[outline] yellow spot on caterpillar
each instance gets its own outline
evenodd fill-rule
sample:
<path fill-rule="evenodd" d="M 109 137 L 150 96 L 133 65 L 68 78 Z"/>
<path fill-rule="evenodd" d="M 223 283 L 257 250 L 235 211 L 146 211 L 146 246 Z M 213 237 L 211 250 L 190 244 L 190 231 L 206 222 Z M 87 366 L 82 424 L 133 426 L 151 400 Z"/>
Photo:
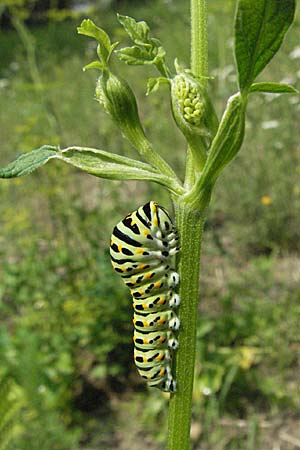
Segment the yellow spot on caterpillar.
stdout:
<path fill-rule="evenodd" d="M 143 342 L 144 344 L 148 344 L 150 342 L 146 339 L 144 339 Z"/>
<path fill-rule="evenodd" d="M 148 309 L 148 305 L 147 304 L 143 304 L 142 306 L 144 310 Z"/>
<path fill-rule="evenodd" d="M 147 266 L 145 264 L 142 264 L 138 266 L 139 271 L 140 270 L 142 270 Z"/>
<path fill-rule="evenodd" d="M 165 303 L 165 299 L 164 298 L 160 298 L 159 302 L 158 300 L 158 305 L 164 305 Z"/>
<path fill-rule="evenodd" d="M 134 220 L 131 221 L 131 226 L 134 226 L 135 224 Z"/>
<path fill-rule="evenodd" d="M 158 221 L 157 218 L 154 218 L 153 221 L 154 226 L 157 226 L 158 225 Z"/>
<path fill-rule="evenodd" d="M 155 288 L 157 288 L 161 287 L 161 282 L 156 282 L 154 285 Z"/>
<path fill-rule="evenodd" d="M 122 250 L 122 246 L 120 245 L 118 245 L 118 251 L 121 252 Z"/>
<path fill-rule="evenodd" d="M 144 253 L 144 249 L 140 248 L 136 250 L 136 253 L 139 254 L 143 254 Z"/>
<path fill-rule="evenodd" d="M 144 277 L 145 279 L 149 279 L 151 277 L 152 273 L 148 272 Z"/>
<path fill-rule="evenodd" d="M 144 229 L 143 234 L 146 236 L 150 235 L 150 231 L 146 230 L 145 231 Z"/>
<path fill-rule="evenodd" d="M 159 325 L 160 324 L 164 324 L 166 321 L 166 319 L 162 318 L 158 320 Z"/>
<path fill-rule="evenodd" d="M 163 359 L 163 355 L 161 354 L 159 354 L 156 358 L 156 360 L 161 361 Z"/>
<path fill-rule="evenodd" d="M 146 363 L 147 362 L 147 358 L 144 356 L 143 358 L 143 362 Z"/>
<path fill-rule="evenodd" d="M 164 343 L 165 342 L 165 338 L 162 336 L 157 340 L 161 343 Z"/>
<path fill-rule="evenodd" d="M 145 327 L 149 326 L 149 323 L 147 321 L 143 321 L 143 326 Z"/>
<path fill-rule="evenodd" d="M 141 295 L 144 295 L 144 291 L 142 290 L 141 290 L 137 292 Z"/>
<path fill-rule="evenodd" d="M 121 272 L 126 272 L 126 268 L 123 267 L 121 270 L 123 271 Z"/>
<path fill-rule="evenodd" d="M 162 376 L 165 374 L 165 369 L 161 369 L 163 370 L 160 370 L 159 375 Z"/>

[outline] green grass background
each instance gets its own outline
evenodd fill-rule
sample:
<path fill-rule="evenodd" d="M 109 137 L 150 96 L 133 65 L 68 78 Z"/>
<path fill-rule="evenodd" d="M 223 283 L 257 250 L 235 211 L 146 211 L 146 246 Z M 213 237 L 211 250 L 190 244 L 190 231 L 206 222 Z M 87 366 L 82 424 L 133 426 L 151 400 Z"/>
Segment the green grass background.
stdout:
<path fill-rule="evenodd" d="M 138 376 L 132 360 L 132 310 L 128 293 L 111 268 L 108 251 L 111 228 L 125 215 L 151 198 L 170 208 L 169 198 L 161 187 L 140 182 L 111 182 L 90 177 L 59 163 L 53 162 L 26 178 L 0 182 L 0 392 L 0 439 L 10 436 L 1 448 L 17 450 L 165 450 L 166 434 L 167 398 L 162 392 L 147 389 Z M 192 436 L 193 450 L 291 450 L 299 447 L 300 281 L 300 191 L 299 98 L 295 96 L 274 96 L 258 94 L 250 97 L 245 142 L 238 158 L 222 174 L 214 192 L 204 235 Z M 30 26 L 43 85 L 39 92 L 33 82 L 24 43 L 12 27 L 2 28 L 0 34 L 0 122 L 1 144 L 0 163 L 2 167 L 21 153 L 46 144 L 93 146 L 133 157 L 138 157 L 94 100 L 95 72 L 82 73 L 82 67 L 95 57 L 95 44 L 75 33 L 81 17 L 64 19 L 57 12 L 54 20 Z M 184 141 L 172 122 L 167 88 L 145 97 L 147 78 L 156 75 L 151 68 L 125 66 L 114 59 L 114 69 L 129 81 L 137 96 L 141 118 L 154 145 L 182 176 L 184 169 Z M 169 1 L 156 0 L 149 2 L 123 2 L 117 12 L 147 20 L 154 36 L 160 38 L 167 51 L 168 63 L 172 65 L 175 57 L 188 66 L 189 58 L 189 6 L 187 0 Z M 211 92 L 220 116 L 230 94 L 236 91 L 232 33 L 234 1 L 213 0 L 209 6 Z M 261 80 L 287 81 L 299 88 L 300 71 L 299 20 L 297 18 L 279 54 L 261 76 Z M 118 25 L 113 8 L 100 8 L 88 15 L 111 34 L 112 39 L 126 43 L 126 37 Z"/>

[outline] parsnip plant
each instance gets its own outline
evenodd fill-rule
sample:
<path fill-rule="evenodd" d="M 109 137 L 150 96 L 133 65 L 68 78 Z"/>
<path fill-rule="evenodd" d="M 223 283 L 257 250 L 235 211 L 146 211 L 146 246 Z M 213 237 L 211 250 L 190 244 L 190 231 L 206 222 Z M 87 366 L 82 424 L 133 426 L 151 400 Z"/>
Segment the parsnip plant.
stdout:
<path fill-rule="evenodd" d="M 174 205 L 176 224 L 179 233 L 181 249 L 178 260 L 180 279 L 179 293 L 181 298 L 179 345 L 174 364 L 174 370 L 178 388 L 170 400 L 168 450 L 189 450 L 189 443 L 195 350 L 197 315 L 199 296 L 199 283 L 200 253 L 203 224 L 214 186 L 221 172 L 235 157 L 241 148 L 245 131 L 245 115 L 249 95 L 262 92 L 298 94 L 297 90 L 290 85 L 273 82 L 254 82 L 258 76 L 280 48 L 286 33 L 293 21 L 295 9 L 295 0 L 238 0 L 235 23 L 235 55 L 237 71 L 238 89 L 229 99 L 219 122 L 209 90 L 207 19 L 206 0 L 191 0 L 191 68 L 183 68 L 176 59 L 174 67 L 168 67 L 165 57 L 166 52 L 159 40 L 151 36 L 150 29 L 144 21 L 138 22 L 128 16 L 117 16 L 134 45 L 120 49 L 118 43 L 112 43 L 105 31 L 97 26 L 90 20 L 84 20 L 78 30 L 80 34 L 93 38 L 98 42 L 97 53 L 98 59 L 87 65 L 84 70 L 95 69 L 101 71 L 96 86 L 96 97 L 100 105 L 110 116 L 125 137 L 136 149 L 143 161 L 136 160 L 98 149 L 73 146 L 63 149 L 48 145 L 23 155 L 0 171 L 1 178 L 12 178 L 25 175 L 42 166 L 52 159 L 59 159 L 97 177 L 122 180 L 147 180 L 156 182 L 168 189 Z M 121 61 L 131 65 L 152 65 L 158 72 L 158 77 L 148 79 L 147 94 L 155 93 L 163 83 L 169 90 L 172 113 L 177 126 L 186 139 L 187 145 L 185 179 L 181 180 L 147 137 L 139 116 L 137 104 L 134 94 L 127 82 L 111 71 L 110 60 L 115 53 Z"/>

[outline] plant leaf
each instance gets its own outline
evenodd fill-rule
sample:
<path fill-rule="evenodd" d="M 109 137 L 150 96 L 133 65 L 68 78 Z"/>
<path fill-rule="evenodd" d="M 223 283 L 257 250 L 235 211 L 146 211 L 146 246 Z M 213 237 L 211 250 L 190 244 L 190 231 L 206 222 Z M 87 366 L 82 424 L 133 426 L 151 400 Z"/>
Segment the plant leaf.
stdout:
<path fill-rule="evenodd" d="M 138 44 L 142 44 L 149 41 L 149 28 L 148 24 L 144 21 L 137 22 L 136 20 L 128 16 L 124 16 L 119 14 L 117 14 L 118 19 L 121 24 L 133 42 L 134 42 Z"/>
<path fill-rule="evenodd" d="M 96 26 L 92 20 L 88 19 L 84 19 L 81 24 L 77 29 L 78 33 L 87 36 L 91 37 L 97 40 L 99 44 L 97 50 L 98 55 L 102 62 L 107 62 L 109 58 L 110 54 L 112 50 L 111 47 L 112 47 L 110 39 L 106 32 L 100 28 Z"/>
<path fill-rule="evenodd" d="M 58 159 L 74 166 L 87 173 L 103 178 L 121 180 L 145 180 L 154 181 L 168 187 L 171 191 L 176 190 L 172 187 L 173 182 L 172 178 L 163 175 L 150 165 L 136 160 L 112 153 L 97 149 L 81 147 L 71 147 L 61 150 L 56 147 L 46 145 L 40 148 L 24 154 L 4 168 L 0 169 L 0 178 L 14 178 L 29 174 L 40 167 L 44 165 L 51 159 Z"/>
<path fill-rule="evenodd" d="M 160 47 L 157 47 L 157 53 L 154 59 L 153 60 L 153 64 L 157 65 L 158 64 L 162 61 L 164 60 L 166 53 L 163 47 L 162 46 L 158 46 Z"/>
<path fill-rule="evenodd" d="M 99 177 L 117 179 L 146 179 L 151 174 L 156 175 L 159 173 L 148 164 L 119 155 L 101 150 L 89 148 L 75 147 L 69 147 L 57 153 L 57 158 L 62 160 L 84 171 Z"/>
<path fill-rule="evenodd" d="M 287 31 L 293 21 L 295 9 L 295 0 L 254 0 L 239 0 L 236 16 L 235 27 L 235 54 L 239 77 L 239 85 L 242 90 L 247 89 L 252 83 L 257 76 L 265 67 L 277 52 L 281 45 Z"/>
<path fill-rule="evenodd" d="M 118 19 L 131 39 L 136 45 L 121 49 L 116 52 L 121 60 L 130 65 L 136 65 L 151 64 L 156 65 L 161 74 L 165 76 L 168 74 L 168 70 L 165 64 L 164 58 L 166 53 L 158 39 L 149 37 L 150 28 L 145 21 L 138 22 L 133 18 L 126 16 L 118 15 Z"/>
<path fill-rule="evenodd" d="M 134 46 L 130 47 L 126 47 L 116 51 L 121 61 L 124 61 L 126 64 L 131 65 L 135 65 L 152 64 L 154 57 L 145 49 L 137 46 Z"/>
<path fill-rule="evenodd" d="M 160 85 L 163 84 L 169 84 L 170 86 L 170 81 L 168 78 L 164 77 L 158 77 L 156 78 L 149 78 L 147 84 L 147 90 L 146 94 L 147 96 L 151 93 L 157 91 Z"/>
<path fill-rule="evenodd" d="M 90 63 L 83 67 L 83 71 L 86 71 L 91 69 L 95 69 L 102 70 L 104 69 L 104 65 L 99 61 L 94 61 Z"/>
<path fill-rule="evenodd" d="M 259 83 L 255 83 L 251 85 L 249 91 L 250 93 L 259 92 L 272 93 L 279 94 L 284 93 L 299 94 L 299 91 L 292 86 L 287 84 L 278 83 L 272 82 L 261 82 Z"/>
<path fill-rule="evenodd" d="M 42 166 L 47 163 L 50 159 L 55 158 L 57 154 L 57 147 L 45 145 L 38 149 L 28 153 L 23 154 L 13 162 L 9 164 L 4 168 L 0 170 L 0 178 L 13 178 L 18 177 L 29 174 L 38 168 Z"/>
<path fill-rule="evenodd" d="M 226 108 L 221 119 L 218 130 L 211 144 L 203 171 L 199 182 L 204 186 L 214 183 L 220 173 L 226 165 L 230 163 L 237 154 L 241 147 L 244 138 L 245 126 L 245 110 L 246 106 L 240 93 L 237 93 L 230 97 L 227 103 Z"/>

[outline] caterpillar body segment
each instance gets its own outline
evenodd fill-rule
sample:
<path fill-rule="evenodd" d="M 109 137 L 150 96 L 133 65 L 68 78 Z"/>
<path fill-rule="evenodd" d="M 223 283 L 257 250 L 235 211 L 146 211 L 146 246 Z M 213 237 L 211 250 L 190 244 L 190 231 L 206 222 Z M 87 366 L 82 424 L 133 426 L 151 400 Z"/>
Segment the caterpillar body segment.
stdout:
<path fill-rule="evenodd" d="M 173 290 L 168 290 L 167 292 L 159 293 L 153 296 L 146 298 L 133 298 L 133 307 L 135 312 L 140 313 L 149 313 L 166 310 L 170 308 L 175 308 L 179 306 L 180 300 L 178 294 L 174 293 Z"/>
<path fill-rule="evenodd" d="M 152 200 L 127 216 L 114 227 L 111 238 L 110 251 L 113 269 L 122 277 L 124 282 L 130 290 L 133 301 L 134 314 L 133 321 L 135 329 L 133 339 L 135 347 L 134 356 L 135 363 L 140 374 L 147 382 L 149 386 L 154 386 L 168 392 L 176 392 L 176 383 L 173 378 L 171 369 L 173 352 L 178 346 L 178 342 L 173 332 L 179 330 L 180 322 L 174 311 L 180 305 L 180 297 L 175 291 L 179 281 L 179 276 L 174 268 L 175 262 L 174 257 L 179 250 L 179 241 L 177 232 L 167 211 Z"/>
<path fill-rule="evenodd" d="M 140 314 L 134 313 L 133 323 L 135 328 L 145 332 L 169 329 L 174 330 L 178 330 L 180 325 L 179 319 L 171 309 L 171 311 L 167 310 L 169 311 L 165 311 L 148 314 Z"/>
<path fill-rule="evenodd" d="M 145 350 L 150 349 L 156 348 L 157 349 L 162 348 L 166 349 L 166 347 L 173 350 L 177 349 L 178 345 L 178 342 L 173 332 L 168 330 L 161 330 L 158 332 L 150 332 L 142 333 L 138 330 L 135 329 L 134 332 L 133 340 L 136 348 Z"/>
<path fill-rule="evenodd" d="M 146 368 L 151 367 L 157 365 L 161 366 L 163 362 L 168 363 L 171 359 L 170 352 L 169 350 L 161 349 L 157 349 L 153 350 L 151 349 L 144 351 L 136 348 L 134 351 L 134 359 L 137 366 L 137 367 L 142 368 Z"/>

